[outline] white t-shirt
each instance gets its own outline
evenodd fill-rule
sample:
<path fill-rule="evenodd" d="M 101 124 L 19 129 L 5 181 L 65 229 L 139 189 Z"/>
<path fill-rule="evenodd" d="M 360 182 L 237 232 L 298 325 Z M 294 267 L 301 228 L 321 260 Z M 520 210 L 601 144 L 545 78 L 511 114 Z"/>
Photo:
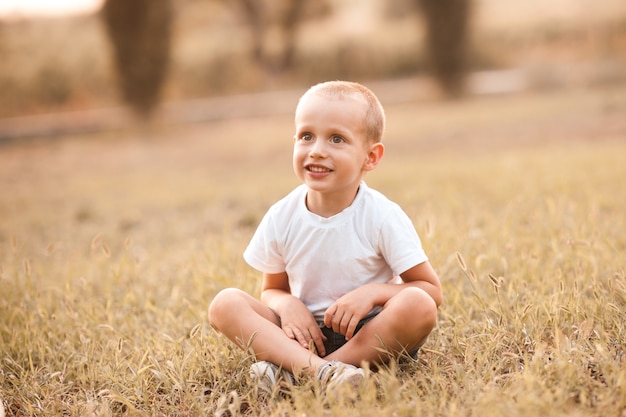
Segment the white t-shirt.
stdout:
<path fill-rule="evenodd" d="M 292 294 L 303 302 L 313 314 L 317 321 L 321 323 L 325 311 L 335 300 L 354 289 L 369 283 L 401 283 L 400 274 L 416 265 L 428 260 L 411 220 L 399 206 L 362 182 L 356 197 L 350 206 L 336 215 L 326 218 L 310 212 L 306 206 L 307 186 L 301 185 L 271 207 L 265 215 L 244 253 L 244 258 L 250 266 L 264 273 L 287 273 Z"/>

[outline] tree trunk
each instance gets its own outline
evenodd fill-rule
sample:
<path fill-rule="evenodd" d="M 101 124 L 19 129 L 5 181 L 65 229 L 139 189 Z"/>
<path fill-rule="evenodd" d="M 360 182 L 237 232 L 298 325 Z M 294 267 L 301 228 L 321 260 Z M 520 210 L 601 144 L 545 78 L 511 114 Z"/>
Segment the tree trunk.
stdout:
<path fill-rule="evenodd" d="M 467 60 L 467 52 L 470 12 L 470 0 L 418 0 L 426 19 L 427 30 L 426 37 L 426 46 L 432 71 L 443 89 L 449 96 L 455 97 L 463 94 Z"/>
<path fill-rule="evenodd" d="M 172 11 L 170 0 L 107 0 L 103 9 L 103 17 L 112 46 L 118 77 L 123 98 L 139 115 L 148 118 L 160 100 L 160 95 L 167 73 L 170 54 Z"/>

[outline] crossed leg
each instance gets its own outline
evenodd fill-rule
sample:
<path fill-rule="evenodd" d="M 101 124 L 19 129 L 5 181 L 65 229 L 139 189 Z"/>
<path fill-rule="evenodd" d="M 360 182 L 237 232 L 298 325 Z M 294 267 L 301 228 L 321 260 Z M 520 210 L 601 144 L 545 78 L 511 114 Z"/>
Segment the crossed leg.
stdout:
<path fill-rule="evenodd" d="M 211 325 L 243 349 L 250 347 L 258 360 L 265 360 L 280 366 L 296 375 L 306 374 L 315 375 L 319 367 L 330 360 L 336 360 L 359 367 L 363 361 L 378 364 L 386 361 L 404 351 L 409 351 L 420 345 L 436 325 L 437 306 L 431 297 L 424 291 L 418 288 L 405 288 L 389 300 L 378 315 L 362 327 L 358 333 L 339 349 L 323 358 L 304 348 L 296 341 L 288 337 L 283 331 L 273 311 L 255 298 L 238 289 L 230 288 L 222 291 L 215 297 L 209 308 L 209 318 Z"/>
<path fill-rule="evenodd" d="M 268 361 L 280 366 L 296 375 L 300 375 L 304 373 L 315 375 L 319 367 L 328 361 L 304 348 L 296 341 L 288 337 L 281 328 L 277 318 L 272 310 L 253 297 L 238 289 L 230 288 L 221 291 L 214 299 L 209 308 L 209 319 L 211 325 L 243 349 L 250 347 L 258 360 Z"/>
<path fill-rule="evenodd" d="M 381 364 L 404 352 L 408 352 L 420 346 L 435 326 L 437 317 L 437 306 L 431 297 L 424 291 L 418 288 L 405 288 L 389 300 L 383 307 L 380 313 L 367 323 L 344 345 L 324 358 L 326 360 L 338 360 L 342 362 L 358 366 L 364 361 L 373 364 Z"/>

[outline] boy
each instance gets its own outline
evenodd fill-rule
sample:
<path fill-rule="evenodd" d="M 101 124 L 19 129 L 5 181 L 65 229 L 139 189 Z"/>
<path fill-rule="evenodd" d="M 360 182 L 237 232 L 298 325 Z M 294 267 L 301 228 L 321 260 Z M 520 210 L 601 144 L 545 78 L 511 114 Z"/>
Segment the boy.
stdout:
<path fill-rule="evenodd" d="M 330 389 L 339 385 L 358 386 L 364 375 L 361 363 L 381 364 L 405 352 L 416 353 L 434 327 L 442 295 L 439 279 L 423 251 L 420 240 L 409 218 L 397 205 L 363 183 L 364 175 L 377 167 L 384 153 L 382 140 L 385 118 L 383 108 L 374 93 L 358 83 L 335 81 L 314 85 L 301 98 L 296 108 L 293 168 L 302 184 L 268 210 L 244 253 L 245 261 L 263 273 L 261 301 L 237 289 L 224 289 L 216 296 L 209 307 L 209 319 L 212 326 L 241 347 L 250 346 L 259 361 L 251 366 L 251 375 L 267 390 L 281 378 L 293 382 L 293 375 L 318 377 Z"/>

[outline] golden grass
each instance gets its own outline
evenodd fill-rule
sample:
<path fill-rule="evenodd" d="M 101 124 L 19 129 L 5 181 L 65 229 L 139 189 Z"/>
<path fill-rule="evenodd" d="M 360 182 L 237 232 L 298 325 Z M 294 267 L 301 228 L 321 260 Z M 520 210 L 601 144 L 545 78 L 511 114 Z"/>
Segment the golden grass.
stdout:
<path fill-rule="evenodd" d="M 362 389 L 361 400 L 354 404 L 340 400 L 328 403 L 313 384 L 295 390 L 288 399 L 259 397 L 246 374 L 252 359 L 215 333 L 206 322 L 206 307 L 217 290 L 232 285 L 259 294 L 259 274 L 246 266 L 240 255 L 265 209 L 296 184 L 290 165 L 291 119 L 280 117 L 165 128 L 149 133 L 125 132 L 10 145 L 0 149 L 0 396 L 8 415 L 126 415 L 411 416 L 416 415 L 517 416 L 539 415 L 620 416 L 626 412 L 625 330 L 623 325 L 626 308 L 624 162 L 626 151 L 623 88 L 609 92 L 595 91 L 469 100 L 462 102 L 388 106 L 387 153 L 381 167 L 366 180 L 402 205 L 410 215 L 443 282 L 445 298 L 438 325 L 416 363 L 404 361 L 382 370 Z"/>

